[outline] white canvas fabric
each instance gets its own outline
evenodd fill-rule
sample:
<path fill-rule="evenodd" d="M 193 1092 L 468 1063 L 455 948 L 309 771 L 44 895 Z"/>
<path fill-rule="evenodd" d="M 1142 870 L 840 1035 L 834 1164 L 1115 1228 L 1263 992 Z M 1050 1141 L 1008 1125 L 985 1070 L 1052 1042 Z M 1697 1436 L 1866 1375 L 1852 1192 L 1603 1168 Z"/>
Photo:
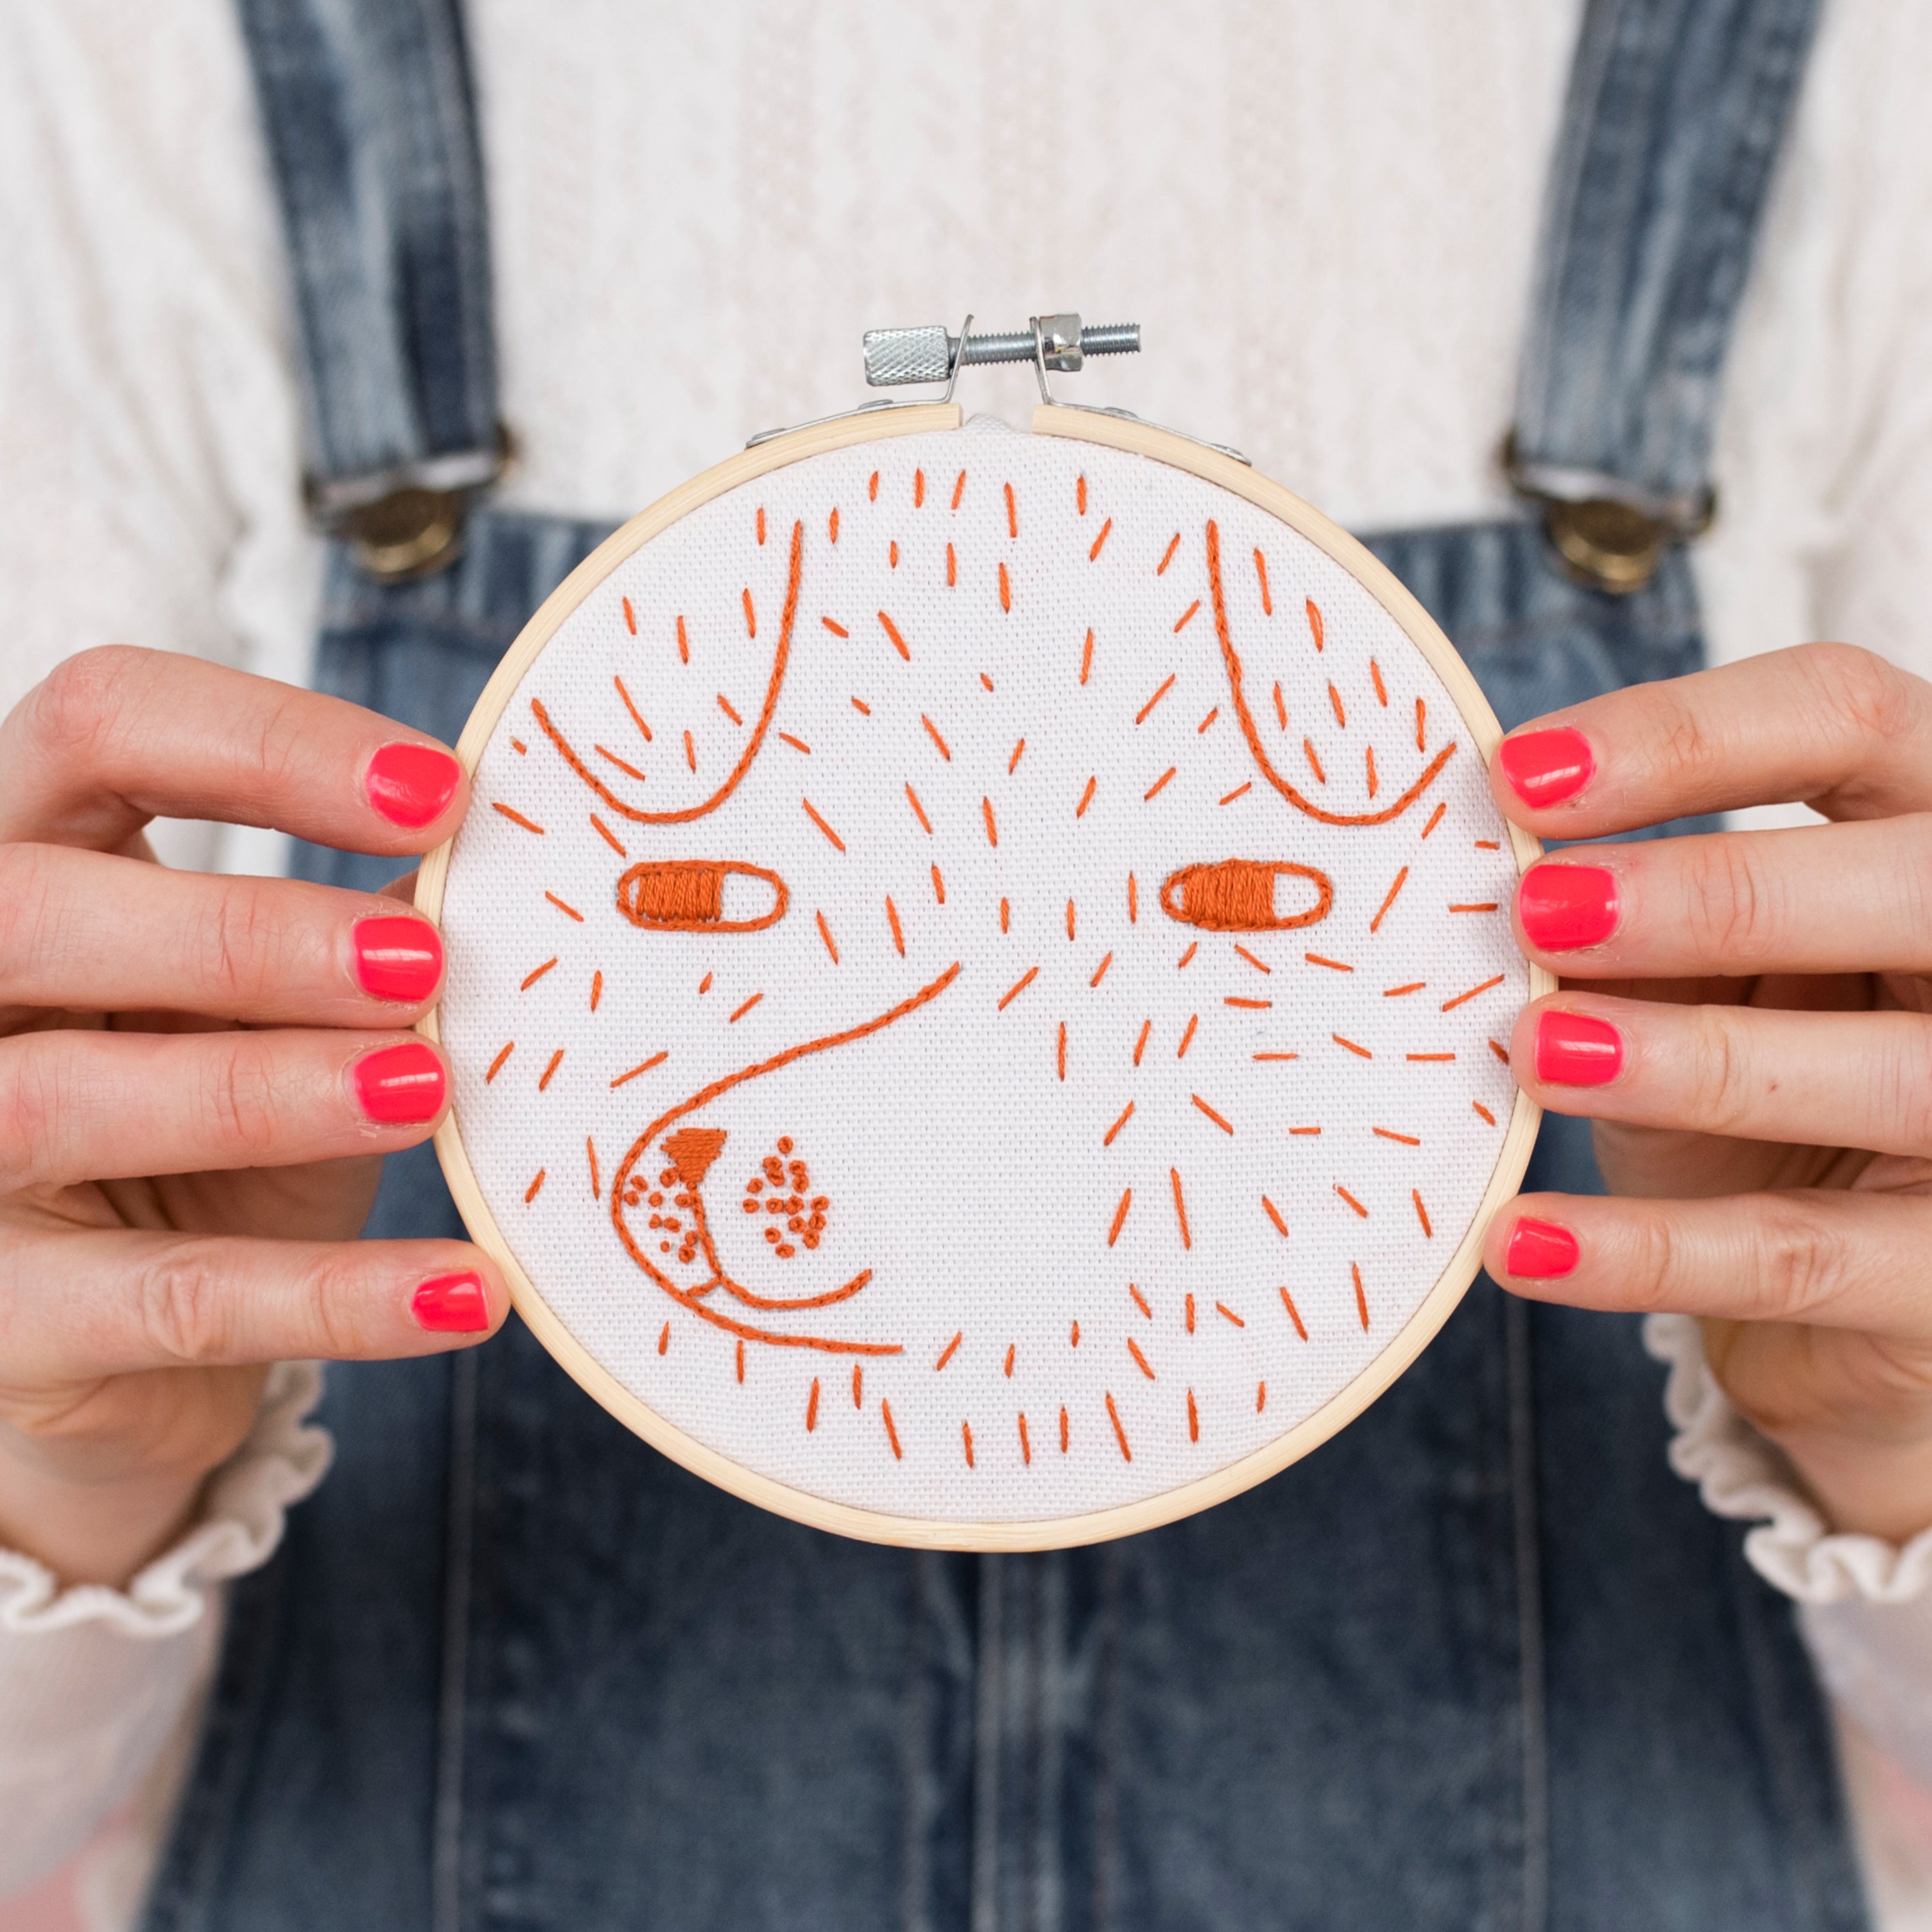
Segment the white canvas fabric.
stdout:
<path fill-rule="evenodd" d="M 816 1496 L 894 1514 L 968 1523 L 1066 1517 L 1165 1492 L 1266 1445 L 1341 1390 L 1386 1348 L 1444 1270 L 1495 1171 L 1516 1094 L 1500 1049 L 1528 986 L 1508 916 L 1516 866 L 1468 725 L 1407 634 L 1341 566 L 1284 524 L 1216 485 L 1147 458 L 984 423 L 813 457 L 718 497 L 647 542 L 581 601 L 522 681 L 484 749 L 442 908 L 450 967 L 441 1015 L 462 1141 L 498 1228 L 546 1302 L 595 1358 L 651 1409 L 744 1466 Z"/>

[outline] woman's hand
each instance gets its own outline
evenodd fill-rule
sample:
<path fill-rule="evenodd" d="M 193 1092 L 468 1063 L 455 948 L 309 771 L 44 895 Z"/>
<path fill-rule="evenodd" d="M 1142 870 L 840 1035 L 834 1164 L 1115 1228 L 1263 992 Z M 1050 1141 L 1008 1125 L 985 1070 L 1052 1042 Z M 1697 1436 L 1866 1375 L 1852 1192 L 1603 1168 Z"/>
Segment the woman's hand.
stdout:
<path fill-rule="evenodd" d="M 436 1050 L 406 1030 L 434 1000 L 442 974 L 438 934 L 391 901 L 293 881 L 170 873 L 151 862 L 142 828 L 158 814 L 271 826 L 344 849 L 418 855 L 454 830 L 468 790 L 448 752 L 358 707 L 177 656 L 113 648 L 68 660 L 0 724 L 0 1542 L 38 1556 L 68 1580 L 119 1582 L 164 1544 L 192 1508 L 202 1480 L 247 1434 L 267 1364 L 282 1358 L 404 1356 L 462 1346 L 495 1328 L 508 1307 L 501 1277 L 478 1250 L 449 1240 L 357 1244 L 384 1154 L 428 1138 L 447 1107 L 447 1072 Z"/>
<path fill-rule="evenodd" d="M 1515 915 L 1524 952 L 1563 976 L 1563 990 L 1526 1008 L 1514 1031 L 1511 1065 L 1521 1087 L 1546 1108 L 1593 1118 L 1597 1153 L 1613 1198 L 1525 1196 L 1496 1217 L 1485 1249 L 1491 1274 L 1520 1294 L 1600 1309 L 1681 1310 L 1701 1317 L 1712 1370 L 1740 1411 L 1786 1450 L 1836 1527 L 1903 1539 L 1932 1525 L 1932 687 L 1850 646 L 1820 644 L 1606 696 L 1541 719 L 1507 739 L 1492 764 L 1492 789 L 1508 817 L 1546 839 L 1588 839 L 1696 813 L 1802 800 L 1833 824 L 1565 850 L 1540 862 L 1521 882 Z"/>

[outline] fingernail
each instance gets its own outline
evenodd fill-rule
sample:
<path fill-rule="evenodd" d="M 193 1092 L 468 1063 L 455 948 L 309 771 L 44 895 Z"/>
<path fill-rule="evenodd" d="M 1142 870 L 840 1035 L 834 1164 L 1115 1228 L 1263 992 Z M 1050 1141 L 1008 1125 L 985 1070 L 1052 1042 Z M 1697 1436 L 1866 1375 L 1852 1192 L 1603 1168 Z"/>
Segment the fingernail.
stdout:
<path fill-rule="evenodd" d="M 1532 945 L 1545 952 L 1562 952 L 1600 944 L 1612 935 L 1618 923 L 1619 908 L 1617 878 L 1606 868 L 1581 865 L 1542 864 L 1534 866 L 1522 878 L 1518 890 L 1517 908 L 1523 931 Z"/>
<path fill-rule="evenodd" d="M 1517 1220 L 1509 1237 L 1506 1254 L 1506 1268 L 1511 1276 L 1530 1279 L 1550 1279 L 1568 1275 L 1576 1268 L 1580 1257 L 1580 1245 L 1574 1234 L 1562 1225 L 1523 1216 Z"/>
<path fill-rule="evenodd" d="M 490 1313 L 487 1295 L 480 1277 L 472 1273 L 459 1273 L 429 1278 L 421 1283 L 412 1296 L 411 1312 L 421 1328 L 430 1332 L 479 1332 L 488 1328 Z"/>
<path fill-rule="evenodd" d="M 414 1004 L 428 999 L 434 991 L 442 971 L 442 950 L 439 933 L 428 921 L 408 917 L 374 917 L 357 921 L 352 929 L 356 976 L 364 992 L 377 998 Z"/>
<path fill-rule="evenodd" d="M 1534 1048 L 1537 1077 L 1548 1083 L 1572 1086 L 1593 1086 L 1607 1083 L 1619 1072 L 1624 1053 L 1620 1036 L 1614 1028 L 1594 1017 L 1557 1010 L 1546 1010 L 1538 1017 Z"/>
<path fill-rule="evenodd" d="M 351 1072 L 362 1112 L 370 1120 L 385 1124 L 421 1124 L 434 1118 L 442 1106 L 446 1083 L 442 1063 L 433 1049 L 421 1042 L 410 1042 L 376 1050 L 356 1061 Z"/>
<path fill-rule="evenodd" d="M 419 743 L 398 742 L 380 748 L 370 759 L 365 778 L 366 790 L 374 808 L 392 823 L 412 830 L 432 822 L 446 808 L 454 795 L 461 777 L 460 766 L 449 753 Z"/>
<path fill-rule="evenodd" d="M 1504 740 L 1499 754 L 1502 770 L 1511 787 L 1525 802 L 1537 808 L 1550 806 L 1574 796 L 1586 785 L 1596 771 L 1595 761 L 1588 740 L 1579 730 L 1566 727 L 1522 734 Z"/>

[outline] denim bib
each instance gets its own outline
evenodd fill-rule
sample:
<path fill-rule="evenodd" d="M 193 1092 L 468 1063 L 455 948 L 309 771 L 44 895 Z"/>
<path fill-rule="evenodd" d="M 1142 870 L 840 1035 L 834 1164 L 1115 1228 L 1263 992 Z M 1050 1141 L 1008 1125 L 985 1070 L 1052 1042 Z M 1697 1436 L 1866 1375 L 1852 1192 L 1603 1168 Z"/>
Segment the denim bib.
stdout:
<path fill-rule="evenodd" d="M 340 1459 L 268 1568 L 238 1584 L 208 1727 L 145 1922 L 154 1932 L 872 1928 L 922 1932 L 1168 1932 L 1184 1927 L 1842 1931 L 1864 1924 L 1822 1705 L 1790 1611 L 1666 1463 L 1660 1377 L 1632 1320 L 1516 1303 L 1480 1280 L 1436 1342 L 1362 1418 L 1312 1457 L 1234 1502 L 1140 1538 L 1036 1556 L 922 1554 L 841 1540 L 752 1510 L 662 1460 L 582 1395 L 514 1320 L 491 1345 L 454 1358 L 332 1368 L 324 1411 Z M 242 0 L 295 264 L 318 506 L 360 539 L 334 546 L 323 601 L 319 686 L 453 742 L 490 670 L 538 603 L 606 532 L 604 526 L 506 512 L 478 496 L 497 449 L 485 221 L 466 62 L 454 0 Z M 1586 12 L 1552 182 L 1516 417 L 1518 474 L 1684 535 L 1700 514 L 1721 358 L 1770 169 L 1810 35 L 1814 0 L 1594 0 Z M 1595 530 L 1552 514 L 1371 538 L 1457 645 L 1506 725 L 1632 682 L 1682 675 L 1702 658 L 1693 578 L 1682 544 L 1666 541 L 1642 586 L 1616 595 L 1567 574 Z M 428 1147 L 389 1162 L 371 1234 L 461 1234 Z M 422 518 L 429 574 L 386 581 L 367 568 L 398 536 L 362 514 L 413 486 L 448 497 L 444 526 Z M 1528 1186 L 1594 1189 L 1584 1124 L 1549 1118 Z M 305 876 L 370 890 L 392 862 L 310 850 Z"/>

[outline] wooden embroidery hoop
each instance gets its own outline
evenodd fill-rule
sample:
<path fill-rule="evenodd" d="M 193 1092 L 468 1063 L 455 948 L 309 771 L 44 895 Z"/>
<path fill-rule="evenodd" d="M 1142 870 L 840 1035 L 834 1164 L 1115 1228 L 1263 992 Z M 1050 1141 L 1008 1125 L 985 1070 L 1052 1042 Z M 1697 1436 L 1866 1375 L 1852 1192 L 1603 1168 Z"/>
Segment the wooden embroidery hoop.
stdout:
<path fill-rule="evenodd" d="M 521 1268 L 486 1202 L 452 1113 L 435 1136 L 434 1146 L 455 1203 L 472 1236 L 503 1270 L 517 1310 L 541 1343 L 586 1392 L 631 1430 L 681 1466 L 744 1500 L 808 1526 L 866 1540 L 910 1547 L 1002 1552 L 1069 1547 L 1152 1530 L 1232 1498 L 1288 1466 L 1358 1418 L 1408 1367 L 1442 1327 L 1479 1270 L 1483 1238 L 1494 1212 L 1517 1190 L 1534 1140 L 1541 1110 L 1519 1090 L 1498 1156 L 1472 1222 L 1435 1284 L 1386 1348 L 1325 1404 L 1270 1443 L 1210 1473 L 1132 1503 L 1070 1516 L 975 1524 L 898 1516 L 832 1501 L 750 1470 L 674 1426 L 626 1388 L 563 1324 Z M 663 530 L 727 490 L 802 460 L 854 445 L 962 427 L 962 409 L 946 402 L 858 412 L 758 442 L 674 490 L 622 526 L 580 564 L 534 614 L 489 680 L 454 748 L 471 776 L 502 715 L 560 626 L 615 568 Z M 1486 764 L 1503 732 L 1474 678 L 1415 596 L 1358 541 L 1283 488 L 1210 446 L 1133 419 L 1083 409 L 1041 404 L 1032 415 L 1032 432 L 1104 446 L 1189 472 L 1251 502 L 1316 544 L 1359 581 L 1401 628 L 1448 689 Z M 454 840 L 428 855 L 420 870 L 414 905 L 440 924 Z M 1540 842 L 1512 824 L 1508 831 L 1519 877 L 1541 854 Z M 1532 964 L 1528 987 L 1532 999 L 1556 989 L 1556 976 Z M 431 1011 L 417 1030 L 439 1042 L 438 1013 Z"/>

